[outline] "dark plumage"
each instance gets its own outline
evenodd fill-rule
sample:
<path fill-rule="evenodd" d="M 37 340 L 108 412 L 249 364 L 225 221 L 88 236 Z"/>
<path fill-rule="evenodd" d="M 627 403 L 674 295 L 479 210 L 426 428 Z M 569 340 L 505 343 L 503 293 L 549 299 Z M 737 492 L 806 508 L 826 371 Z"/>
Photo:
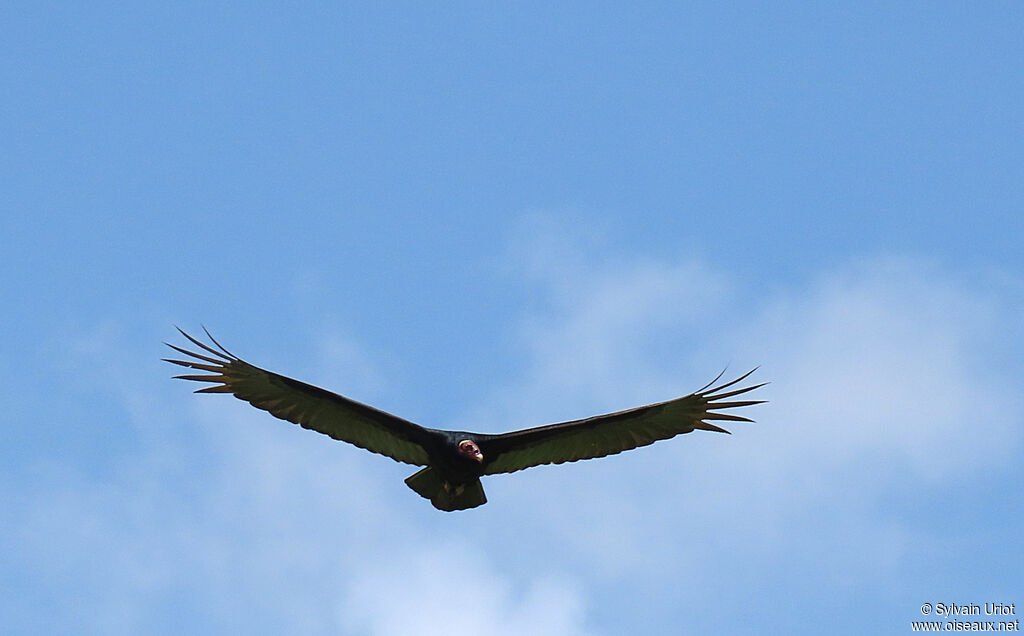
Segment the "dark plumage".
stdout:
<path fill-rule="evenodd" d="M 251 365 L 230 353 L 207 333 L 215 348 L 203 343 L 179 329 L 183 336 L 206 353 L 197 353 L 168 343 L 172 349 L 190 358 L 185 360 L 164 359 L 168 362 L 208 373 L 200 375 L 180 375 L 174 377 L 213 384 L 195 391 L 201 393 L 229 393 L 275 416 L 401 462 L 425 467 L 404 481 L 439 510 L 452 511 L 473 508 L 487 502 L 479 478 L 484 475 L 508 473 L 543 464 L 558 464 L 615 454 L 698 429 L 728 433 L 709 421 L 753 421 L 721 410 L 763 403 L 759 400 L 723 401 L 764 386 L 760 384 L 727 391 L 750 375 L 753 370 L 732 381 L 710 388 L 721 376 L 694 393 L 677 399 L 609 414 L 501 434 L 488 434 L 430 429 L 325 390 Z"/>

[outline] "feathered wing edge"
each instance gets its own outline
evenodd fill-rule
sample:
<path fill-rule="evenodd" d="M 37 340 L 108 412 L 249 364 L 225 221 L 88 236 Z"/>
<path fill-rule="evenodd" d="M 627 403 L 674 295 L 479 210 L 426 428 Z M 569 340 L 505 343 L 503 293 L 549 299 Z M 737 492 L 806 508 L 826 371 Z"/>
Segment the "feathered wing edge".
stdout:
<path fill-rule="evenodd" d="M 705 420 L 748 422 L 753 423 L 753 419 L 733 414 L 718 412 L 723 409 L 739 408 L 763 403 L 767 400 L 746 400 L 727 402 L 721 402 L 720 400 L 744 394 L 769 384 L 764 382 L 725 393 L 719 392 L 741 382 L 756 371 L 760 367 L 755 367 L 734 380 L 713 388 L 708 389 L 724 375 L 725 371 L 720 372 L 716 378 L 697 391 L 693 395 L 704 401 L 705 405 L 705 416 L 693 427 L 697 429 L 706 430 L 730 434 L 732 433 Z"/>
<path fill-rule="evenodd" d="M 204 331 L 216 349 L 202 342 L 176 327 L 181 334 L 205 353 L 196 352 L 168 343 L 163 344 L 190 358 L 184 360 L 163 358 L 167 362 L 206 373 L 178 375 L 174 378 L 213 384 L 196 390 L 195 393 L 229 393 L 279 418 L 404 463 L 422 466 L 428 464 L 428 454 L 422 444 L 428 434 L 427 430 L 411 422 L 320 388 L 251 365 L 228 351 L 203 327 Z"/>
<path fill-rule="evenodd" d="M 756 368 L 731 381 L 714 387 L 724 371 L 708 384 L 692 394 L 676 399 L 609 414 L 517 431 L 501 435 L 485 435 L 477 439 L 486 461 L 484 474 L 508 473 L 543 464 L 557 464 L 612 455 L 699 429 L 726 433 L 730 432 L 713 423 L 717 421 L 754 422 L 749 418 L 722 411 L 760 404 L 765 400 L 727 400 L 764 386 L 767 382 L 727 391 L 750 376 Z"/>

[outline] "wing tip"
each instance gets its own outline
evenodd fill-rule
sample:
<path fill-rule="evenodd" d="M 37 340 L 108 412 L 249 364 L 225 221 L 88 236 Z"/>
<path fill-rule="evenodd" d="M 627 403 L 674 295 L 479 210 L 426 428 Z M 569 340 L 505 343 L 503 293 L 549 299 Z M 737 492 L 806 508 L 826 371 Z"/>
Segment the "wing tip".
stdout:
<path fill-rule="evenodd" d="M 191 381 L 212 383 L 216 385 L 197 389 L 196 393 L 232 393 L 227 375 L 232 364 L 240 361 L 224 348 L 222 353 L 195 338 L 176 325 L 173 326 L 188 340 L 202 350 L 216 356 L 216 358 L 166 342 L 164 344 L 187 358 L 183 359 L 167 358 L 161 358 L 161 360 L 172 364 L 190 369 L 209 372 L 211 375 L 186 374 L 173 376 L 173 378 Z M 204 326 L 204 331 L 209 335 Z M 219 347 L 219 343 L 213 342 Z"/>
<path fill-rule="evenodd" d="M 214 338 L 205 325 L 201 325 L 203 330 L 211 341 L 225 354 L 231 359 L 236 360 L 239 358 L 229 351 Z"/>
<path fill-rule="evenodd" d="M 754 423 L 753 419 L 743 416 L 723 412 L 723 410 L 741 408 L 766 403 L 768 400 L 745 400 L 723 401 L 729 398 L 747 393 L 769 384 L 768 381 L 723 392 L 723 390 L 734 386 L 747 378 L 761 367 L 758 365 L 734 379 L 718 386 L 714 386 L 714 381 L 706 386 L 697 393 L 704 403 L 706 410 L 700 424 L 694 428 L 728 433 L 728 431 L 703 420 L 746 422 Z"/>
<path fill-rule="evenodd" d="M 228 351 L 214 339 L 205 326 L 202 327 L 205 333 L 220 351 L 204 343 L 186 332 L 175 324 L 175 328 L 189 341 L 203 350 L 221 359 L 219 360 L 212 360 L 200 354 L 184 350 L 168 343 L 165 343 L 173 349 L 201 359 L 222 364 L 234 362 L 240 359 Z"/>
<path fill-rule="evenodd" d="M 228 386 L 224 384 L 221 384 L 212 386 L 200 388 L 193 391 L 195 393 L 231 393 L 232 389 Z"/>
<path fill-rule="evenodd" d="M 728 367 L 726 367 L 709 382 L 696 391 L 694 392 L 699 395 L 706 391 L 720 379 L 724 374 Z"/>
<path fill-rule="evenodd" d="M 693 427 L 696 429 L 704 430 L 732 435 L 731 431 L 728 430 L 705 421 L 701 420 L 698 424 Z"/>

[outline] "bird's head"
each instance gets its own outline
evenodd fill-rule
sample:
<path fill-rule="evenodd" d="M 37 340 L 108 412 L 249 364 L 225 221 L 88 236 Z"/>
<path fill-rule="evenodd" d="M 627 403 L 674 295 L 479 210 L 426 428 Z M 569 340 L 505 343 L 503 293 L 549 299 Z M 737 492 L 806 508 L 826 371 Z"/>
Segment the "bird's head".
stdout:
<path fill-rule="evenodd" d="M 473 440 L 463 440 L 458 443 L 457 447 L 459 455 L 482 463 L 484 458 L 479 446 Z"/>

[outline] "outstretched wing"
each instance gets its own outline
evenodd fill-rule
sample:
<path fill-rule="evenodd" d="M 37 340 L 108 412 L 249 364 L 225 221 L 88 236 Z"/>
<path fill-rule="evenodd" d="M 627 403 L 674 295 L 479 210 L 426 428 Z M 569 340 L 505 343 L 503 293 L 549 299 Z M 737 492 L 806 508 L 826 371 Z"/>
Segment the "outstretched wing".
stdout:
<path fill-rule="evenodd" d="M 721 376 L 693 394 L 672 400 L 614 413 L 497 435 L 481 436 L 477 440 L 485 459 L 484 474 L 508 473 L 543 464 L 557 464 L 612 455 L 698 429 L 729 433 L 708 421 L 753 421 L 748 418 L 720 411 L 762 403 L 764 400 L 722 401 L 762 387 L 765 383 L 723 392 L 749 376 L 753 370 L 730 382 L 709 389 Z"/>
<path fill-rule="evenodd" d="M 199 341 L 178 328 L 182 335 L 211 356 L 198 353 L 167 343 L 175 351 L 190 357 L 185 360 L 163 359 L 174 364 L 209 373 L 209 375 L 180 375 L 175 378 L 212 383 L 209 387 L 198 389 L 196 393 L 229 393 L 277 417 L 373 452 L 388 456 L 397 461 L 417 465 L 428 465 L 428 454 L 423 444 L 429 434 L 426 429 L 403 419 L 317 387 L 254 366 L 228 352 L 206 331 L 207 335 L 218 350 Z"/>

